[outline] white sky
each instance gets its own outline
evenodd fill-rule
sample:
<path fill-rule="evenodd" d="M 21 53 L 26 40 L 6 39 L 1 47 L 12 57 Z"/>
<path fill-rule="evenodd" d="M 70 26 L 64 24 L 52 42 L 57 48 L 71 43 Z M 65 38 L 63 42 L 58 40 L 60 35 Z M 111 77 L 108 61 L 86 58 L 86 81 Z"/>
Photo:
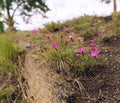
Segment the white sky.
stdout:
<path fill-rule="evenodd" d="M 47 0 L 47 2 L 46 2 L 48 6 L 48 7 L 52 10 L 46 13 L 46 14 L 48 18 L 42 18 L 41 15 L 35 15 L 35 16 L 31 18 L 31 23 L 29 24 L 25 24 L 22 19 L 21 17 L 17 16 L 15 17 L 15 21 L 16 20 L 18 24 L 14 26 L 18 28 L 16 29 L 23 30 L 29 30 L 36 29 L 44 26 L 42 25 L 48 22 L 55 21 L 63 21 L 65 20 L 74 18 L 85 14 L 94 15 L 99 15 L 103 16 L 111 14 L 111 13 L 113 10 L 113 2 L 112 2 L 109 4 L 107 4 L 99 2 L 99 0 Z M 117 10 L 120 11 L 120 0 L 116 0 L 117 2 Z"/>

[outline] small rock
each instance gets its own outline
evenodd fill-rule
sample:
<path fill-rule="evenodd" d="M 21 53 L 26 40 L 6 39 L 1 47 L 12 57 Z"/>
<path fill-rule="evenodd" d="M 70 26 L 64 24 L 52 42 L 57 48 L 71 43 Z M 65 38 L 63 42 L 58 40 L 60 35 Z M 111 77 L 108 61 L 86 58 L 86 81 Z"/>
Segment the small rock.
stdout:
<path fill-rule="evenodd" d="M 30 48 L 31 46 L 32 45 L 28 42 L 25 43 L 25 48 Z"/>

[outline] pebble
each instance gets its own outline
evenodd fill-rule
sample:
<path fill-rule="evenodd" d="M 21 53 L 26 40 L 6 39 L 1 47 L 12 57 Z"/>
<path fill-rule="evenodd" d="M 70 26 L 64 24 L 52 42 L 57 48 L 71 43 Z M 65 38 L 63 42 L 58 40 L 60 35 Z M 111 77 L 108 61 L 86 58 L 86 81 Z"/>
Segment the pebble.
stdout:
<path fill-rule="evenodd" d="M 31 46 L 30 42 L 21 41 L 17 44 L 23 47 L 24 48 L 30 48 Z"/>

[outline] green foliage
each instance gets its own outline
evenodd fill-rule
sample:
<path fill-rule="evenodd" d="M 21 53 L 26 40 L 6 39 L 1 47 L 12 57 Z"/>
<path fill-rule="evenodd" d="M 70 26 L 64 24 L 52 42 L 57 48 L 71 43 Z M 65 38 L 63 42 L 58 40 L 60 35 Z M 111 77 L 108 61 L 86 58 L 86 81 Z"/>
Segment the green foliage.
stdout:
<path fill-rule="evenodd" d="M 107 4 L 111 2 L 111 0 L 99 0 L 102 2 L 108 3 Z"/>
<path fill-rule="evenodd" d="M 78 35 L 83 37 L 85 41 L 92 39 L 97 37 L 99 31 L 100 31 L 104 32 L 104 36 L 101 36 L 103 37 L 98 40 L 106 41 L 106 40 L 111 38 L 120 33 L 120 24 L 119 17 L 120 19 L 120 14 L 119 12 L 115 12 L 110 16 L 103 17 L 91 16 L 85 15 L 77 18 L 71 19 L 73 20 L 68 20 L 64 22 L 60 23 L 61 22 L 55 23 L 50 23 L 46 24 L 44 29 L 42 30 L 48 33 L 49 33 L 53 32 L 52 33 L 56 31 L 60 31 L 58 32 L 61 33 L 65 34 L 73 32 L 77 34 Z M 66 27 L 64 30 L 64 26 Z"/>
<path fill-rule="evenodd" d="M 42 0 L 23 0 L 23 3 L 27 2 L 25 3 L 27 4 L 23 4 L 24 11 L 25 10 L 26 10 L 30 12 L 31 12 L 33 8 L 35 9 L 39 9 L 43 11 L 44 12 L 48 11 L 49 9 Z"/>
<path fill-rule="evenodd" d="M 73 32 L 81 35 L 85 37 L 90 38 L 95 35 L 96 35 L 99 30 L 99 27 L 102 23 L 103 22 L 102 19 L 101 19 L 96 16 L 91 16 L 85 15 L 77 18 L 71 19 L 73 20 L 68 20 L 62 23 L 58 22 L 57 23 L 53 22 L 45 24 L 45 26 L 44 30 L 49 32 L 53 32 L 58 31 L 63 32 L 63 31 L 67 33 Z M 65 26 L 66 28 L 63 27 Z"/>
<path fill-rule="evenodd" d="M 9 38 L 8 35 L 1 35 L 0 38 L 0 59 L 3 60 L 12 60 L 13 56 L 14 58 L 17 53 L 17 51 L 14 46 L 12 42 Z"/>
<path fill-rule="evenodd" d="M 95 19 L 98 17 L 94 16 L 91 16 L 85 15 L 79 18 L 78 18 L 72 20 L 70 25 L 74 25 L 73 26 L 76 31 L 80 30 L 80 34 L 87 37 L 91 37 L 91 36 L 96 34 L 98 32 L 98 28 L 100 24 L 102 21 L 99 19 Z"/>
<path fill-rule="evenodd" d="M 19 85 L 17 79 L 18 81 L 17 67 L 16 67 L 18 62 L 17 60 L 18 54 L 19 56 L 18 50 L 19 49 L 15 47 L 13 43 L 14 38 L 15 39 L 13 35 L 9 34 L 3 34 L 1 35 L 0 36 L 0 76 L 1 74 L 3 75 L 1 79 L 2 81 L 2 79 L 5 80 L 1 83 L 0 90 L 0 102 L 2 101 L 6 103 L 11 101 L 11 97 L 14 92 L 15 94 L 19 87 L 17 86 L 16 88 L 16 84 Z M 17 95 L 19 95 L 18 93 Z M 21 93 L 20 95 L 22 95 Z"/>
<path fill-rule="evenodd" d="M 67 60 L 67 56 L 71 54 L 73 50 L 69 49 L 64 49 L 62 48 L 61 50 L 57 51 L 49 51 L 48 53 L 48 57 L 55 60 L 57 59 L 64 60 L 62 61 Z"/>
<path fill-rule="evenodd" d="M 114 14 L 113 12 L 111 16 L 108 16 L 110 17 L 106 19 L 110 19 L 110 18 L 112 19 L 108 21 L 110 22 L 105 23 L 104 27 L 105 25 L 104 30 L 105 28 L 104 32 L 105 30 L 105 34 L 106 35 L 102 36 L 101 40 L 103 41 L 107 41 L 115 37 L 116 35 L 117 37 L 120 33 L 120 21 L 119 20 L 120 16 L 120 12 L 114 12 Z"/>
<path fill-rule="evenodd" d="M 62 23 L 58 22 L 57 23 L 53 22 L 49 23 L 47 23 L 44 25 L 47 30 L 47 31 L 51 32 L 55 32 L 60 30 L 62 27 Z"/>
<path fill-rule="evenodd" d="M 15 21 L 14 20 L 14 16 L 17 11 L 18 10 L 19 10 L 21 15 L 25 16 L 30 17 L 35 13 L 41 13 L 41 15 L 46 16 L 43 14 L 49 10 L 49 9 L 45 3 L 41 0 L 0 0 L 0 10 L 2 11 L 6 11 L 7 15 L 7 17 L 3 14 L 5 13 L 0 12 L 1 15 L 0 16 L 3 16 L 4 20 L 4 21 L 8 26 L 8 30 L 10 31 L 14 30 L 14 25 Z M 29 18 L 28 20 L 28 17 L 26 21 L 28 22 Z M 6 18 L 4 18 L 5 16 Z"/>
<path fill-rule="evenodd" d="M 105 35 L 106 36 L 104 36 L 101 38 L 103 42 L 108 41 L 109 41 L 110 37 Z"/>
<path fill-rule="evenodd" d="M 115 33 L 119 33 L 120 31 L 120 19 L 119 21 L 120 16 L 120 12 L 114 12 L 112 15 L 112 27 Z"/>
<path fill-rule="evenodd" d="M 2 98 L 6 99 L 10 98 L 10 97 L 14 92 L 15 91 L 13 87 L 11 86 L 8 87 L 3 90 L 0 90 L 0 99 L 4 99 Z"/>
<path fill-rule="evenodd" d="M 17 50 L 14 46 L 11 39 L 9 38 L 12 38 L 7 36 L 9 35 L 4 34 L 2 35 L 0 35 L 0 71 L 2 71 L 9 75 L 9 71 L 10 72 L 8 68 L 12 68 L 13 70 L 11 71 L 14 71 L 13 67 L 14 69 L 13 62 L 13 58 L 14 58 L 18 55 L 18 51 Z"/>

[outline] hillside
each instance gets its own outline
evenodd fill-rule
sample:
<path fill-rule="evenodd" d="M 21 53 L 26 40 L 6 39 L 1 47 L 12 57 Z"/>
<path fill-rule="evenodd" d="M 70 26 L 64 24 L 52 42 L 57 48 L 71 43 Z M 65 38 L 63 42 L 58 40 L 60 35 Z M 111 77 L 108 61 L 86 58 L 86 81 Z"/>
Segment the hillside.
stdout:
<path fill-rule="evenodd" d="M 0 83 L 1 84 L 0 89 L 0 103 L 119 103 L 120 101 L 120 66 L 120 23 L 119 19 L 120 15 L 119 13 L 115 13 L 110 16 L 106 17 L 89 16 L 85 15 L 62 23 L 51 23 L 45 24 L 45 28 L 28 32 L 16 32 L 17 36 L 13 37 L 12 41 L 14 46 L 7 46 L 8 49 L 5 49 L 5 51 L 13 51 L 16 53 L 10 54 L 11 52 L 7 52 L 7 57 L 3 55 L 1 51 L 0 53 L 0 59 L 1 57 L 0 66 L 0 78 L 1 76 Z M 8 65 L 4 65 L 4 57 L 6 61 L 10 53 Z M 3 42 L 1 42 L 0 52 L 3 45 L 5 47 Z M 13 47 L 17 47 L 14 51 Z M 8 42 L 6 40 L 5 44 Z M 7 68 L 7 74 L 6 70 Z"/>

